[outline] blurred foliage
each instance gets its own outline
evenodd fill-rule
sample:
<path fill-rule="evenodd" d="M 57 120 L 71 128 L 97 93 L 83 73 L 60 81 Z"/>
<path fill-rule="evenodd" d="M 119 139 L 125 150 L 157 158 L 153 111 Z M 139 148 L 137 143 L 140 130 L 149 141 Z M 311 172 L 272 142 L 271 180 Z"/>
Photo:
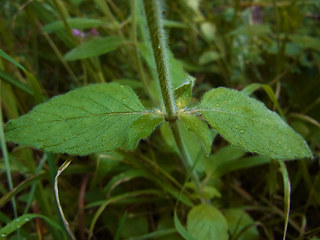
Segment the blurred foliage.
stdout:
<path fill-rule="evenodd" d="M 253 83 L 260 83 L 251 93 L 258 99 L 264 102 L 270 109 L 277 110 L 288 123 L 307 140 L 315 156 L 313 160 L 303 160 L 286 162 L 291 184 L 291 203 L 287 239 L 319 239 L 320 199 L 320 90 L 320 2 L 316 0 L 257 0 L 253 1 L 231 0 L 216 1 L 205 0 L 167 1 L 164 11 L 169 46 L 172 52 L 170 63 L 177 79 L 181 78 L 181 68 L 196 78 L 192 101 L 199 99 L 205 91 L 218 86 L 225 86 L 241 90 Z M 72 163 L 60 178 L 59 184 L 61 204 L 71 227 L 77 238 L 83 240 L 92 235 L 92 239 L 155 239 L 178 240 L 182 231 L 175 223 L 173 217 L 175 212 L 183 225 L 193 229 L 196 223 L 187 223 L 189 208 L 198 204 L 200 197 L 204 197 L 223 212 L 229 224 L 230 239 L 281 239 L 283 234 L 284 216 L 284 188 L 277 161 L 249 154 L 230 146 L 219 136 L 212 132 L 215 137 L 209 157 L 196 136 L 187 131 L 184 135 L 188 145 L 193 146 L 192 158 L 198 162 L 197 170 L 202 180 L 202 196 L 197 195 L 191 182 L 180 161 L 165 125 L 161 125 L 151 137 L 140 141 L 138 148 L 130 152 L 122 150 L 83 157 L 72 156 Z M 0 48 L 28 70 L 23 71 L 11 62 L 0 58 L 2 124 L 27 112 L 43 98 L 48 98 L 91 83 L 118 81 L 133 87 L 145 106 L 160 105 L 157 85 L 153 81 L 153 64 L 148 47 L 148 37 L 140 0 L 75 0 L 21 1 L 3 0 L 0 9 Z M 11 223 L 19 230 L 10 235 L 7 239 L 69 239 L 61 222 L 54 198 L 53 183 L 58 167 L 67 159 L 66 155 L 45 153 L 7 143 L 7 148 L 2 147 L 2 157 L 0 163 L 0 228 L 22 215 L 25 225 Z M 68 56 L 83 44 L 91 43 L 93 54 L 73 59 Z M 112 39 L 114 46 L 101 50 L 98 45 L 103 38 Z M 37 214 L 51 219 L 53 223 L 41 218 L 27 218 L 23 214 Z M 13 188 L 8 187 L 8 171 L 12 178 Z M 7 149 L 10 170 L 5 163 Z M 42 87 L 37 90 L 37 83 Z M 104 209 L 100 214 L 97 209 Z"/>

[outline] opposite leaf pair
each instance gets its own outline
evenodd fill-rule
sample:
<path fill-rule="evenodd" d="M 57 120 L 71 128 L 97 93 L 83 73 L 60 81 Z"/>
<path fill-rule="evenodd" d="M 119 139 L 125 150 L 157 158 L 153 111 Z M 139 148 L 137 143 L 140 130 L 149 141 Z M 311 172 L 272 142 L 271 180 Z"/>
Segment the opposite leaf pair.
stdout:
<path fill-rule="evenodd" d="M 108 151 L 122 147 L 130 150 L 135 148 L 139 140 L 150 135 L 156 126 L 164 120 L 163 114 L 156 110 L 146 110 L 139 100 L 137 96 L 131 88 L 114 83 L 97 84 L 77 89 L 63 95 L 55 97 L 45 103 L 38 105 L 29 113 L 17 119 L 9 121 L 5 129 L 7 140 L 17 143 L 28 145 L 47 151 L 83 155 Z M 280 159 L 288 159 L 312 157 L 311 151 L 301 136 L 295 132 L 283 121 L 279 115 L 267 109 L 262 103 L 235 90 L 224 88 L 216 88 L 206 93 L 198 106 L 191 110 L 180 109 L 179 116 L 189 130 L 195 133 L 201 140 L 207 152 L 211 151 L 211 133 L 207 124 L 195 116 L 201 114 L 210 125 L 232 144 L 243 148 L 248 151 Z"/>

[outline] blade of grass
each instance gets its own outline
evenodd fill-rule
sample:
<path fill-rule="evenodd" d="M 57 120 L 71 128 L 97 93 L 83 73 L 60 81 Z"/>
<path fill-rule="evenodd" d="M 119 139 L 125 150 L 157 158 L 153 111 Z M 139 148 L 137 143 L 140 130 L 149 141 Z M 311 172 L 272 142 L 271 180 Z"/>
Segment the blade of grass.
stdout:
<path fill-rule="evenodd" d="M 3 126 L 3 119 L 2 112 L 2 108 L 0 107 L 0 122 L 1 120 L 0 129 L 0 135 L 1 147 L 4 161 L 5 165 L 6 172 L 9 188 L 10 191 L 14 190 L 13 189 L 13 183 L 12 179 L 11 172 L 9 157 L 6 144 Z M 11 201 L 14 213 L 14 216 L 16 219 L 17 215 L 17 208 L 15 198 L 16 197 L 12 196 Z M 0 95 L 0 105 L 1 107 L 1 99 L 2 99 Z"/>
<path fill-rule="evenodd" d="M 112 197 L 104 201 L 100 201 L 89 205 L 86 207 L 91 207 L 95 206 L 100 205 L 100 206 L 96 212 L 91 222 L 89 229 L 89 239 L 91 239 L 93 235 L 93 231 L 96 223 L 98 219 L 107 206 L 108 206 L 112 203 L 128 198 L 134 197 L 140 195 L 151 194 L 155 194 L 161 196 L 162 192 L 157 190 L 150 189 L 147 189 L 143 190 L 135 191 L 118 195 L 114 197 Z"/>
<path fill-rule="evenodd" d="M 283 161 L 278 161 L 280 166 L 280 169 L 279 169 L 281 173 L 283 178 L 284 190 L 284 213 L 285 223 L 284 227 L 283 240 L 287 239 L 286 238 L 287 231 L 289 219 L 290 205 L 290 193 L 291 191 L 290 186 L 290 182 L 287 170 L 285 165 Z"/>
<path fill-rule="evenodd" d="M 61 174 L 70 164 L 72 160 L 70 159 L 72 158 L 68 158 L 61 166 L 58 170 L 58 171 L 55 178 L 54 184 L 54 188 L 55 196 L 58 207 L 60 214 L 61 217 L 65 227 L 69 235 L 72 240 L 76 240 L 76 239 L 64 215 L 64 213 L 62 207 L 60 203 L 58 185 L 58 179 Z"/>

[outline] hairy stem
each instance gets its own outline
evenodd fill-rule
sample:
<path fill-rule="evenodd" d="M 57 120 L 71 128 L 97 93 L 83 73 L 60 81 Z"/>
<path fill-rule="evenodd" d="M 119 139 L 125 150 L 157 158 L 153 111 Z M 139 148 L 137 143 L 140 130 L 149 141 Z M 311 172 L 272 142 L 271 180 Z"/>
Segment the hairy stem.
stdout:
<path fill-rule="evenodd" d="M 200 184 L 198 175 L 196 171 L 192 169 L 193 163 L 191 158 L 187 150 L 183 141 L 177 120 L 178 120 L 177 107 L 176 107 L 171 87 L 171 78 L 169 70 L 167 54 L 167 49 L 163 27 L 162 21 L 161 10 L 161 1 L 157 0 L 144 0 L 144 5 L 152 46 L 154 53 L 156 65 L 157 73 L 160 85 L 162 97 L 166 112 L 165 119 L 170 123 L 170 127 L 174 137 L 176 144 L 178 148 L 184 165 L 187 171 L 191 172 L 194 183 L 198 192 L 200 193 Z"/>
<path fill-rule="evenodd" d="M 144 2 L 145 12 L 147 16 L 147 20 L 151 41 L 156 63 L 157 73 L 160 85 L 162 97 L 164 104 L 166 112 L 166 120 L 173 122 L 177 120 L 177 112 L 172 92 L 171 85 L 171 78 L 167 61 L 168 61 L 167 53 L 166 48 L 165 35 L 164 35 L 160 2 L 159 0 L 145 0 Z"/>

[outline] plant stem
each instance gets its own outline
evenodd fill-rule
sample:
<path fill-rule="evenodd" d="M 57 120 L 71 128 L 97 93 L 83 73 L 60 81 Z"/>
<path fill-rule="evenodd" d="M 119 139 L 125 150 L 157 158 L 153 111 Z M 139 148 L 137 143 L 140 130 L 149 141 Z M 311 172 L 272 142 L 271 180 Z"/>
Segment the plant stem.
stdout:
<path fill-rule="evenodd" d="M 147 16 L 147 20 L 150 36 L 155 58 L 157 71 L 157 75 L 159 80 L 162 97 L 164 104 L 166 112 L 165 116 L 167 121 L 172 122 L 176 121 L 178 119 L 177 112 L 171 88 L 171 77 L 169 73 L 168 59 L 167 55 L 165 37 L 163 29 L 163 25 L 162 21 L 160 1 L 158 0 L 145 0 L 144 2 L 145 12 Z"/>
<path fill-rule="evenodd" d="M 144 5 L 152 46 L 154 53 L 156 65 L 158 80 L 159 80 L 162 97 L 166 111 L 165 118 L 170 124 L 170 127 L 174 137 L 176 144 L 178 148 L 184 165 L 187 171 L 191 172 L 194 183 L 197 191 L 200 193 L 200 184 L 198 175 L 196 171 L 192 168 L 193 162 L 187 150 L 183 141 L 177 120 L 178 120 L 177 108 L 174 99 L 172 92 L 171 85 L 171 78 L 169 70 L 167 54 L 167 49 L 163 27 L 162 21 L 160 1 L 158 0 L 144 0 Z"/>

